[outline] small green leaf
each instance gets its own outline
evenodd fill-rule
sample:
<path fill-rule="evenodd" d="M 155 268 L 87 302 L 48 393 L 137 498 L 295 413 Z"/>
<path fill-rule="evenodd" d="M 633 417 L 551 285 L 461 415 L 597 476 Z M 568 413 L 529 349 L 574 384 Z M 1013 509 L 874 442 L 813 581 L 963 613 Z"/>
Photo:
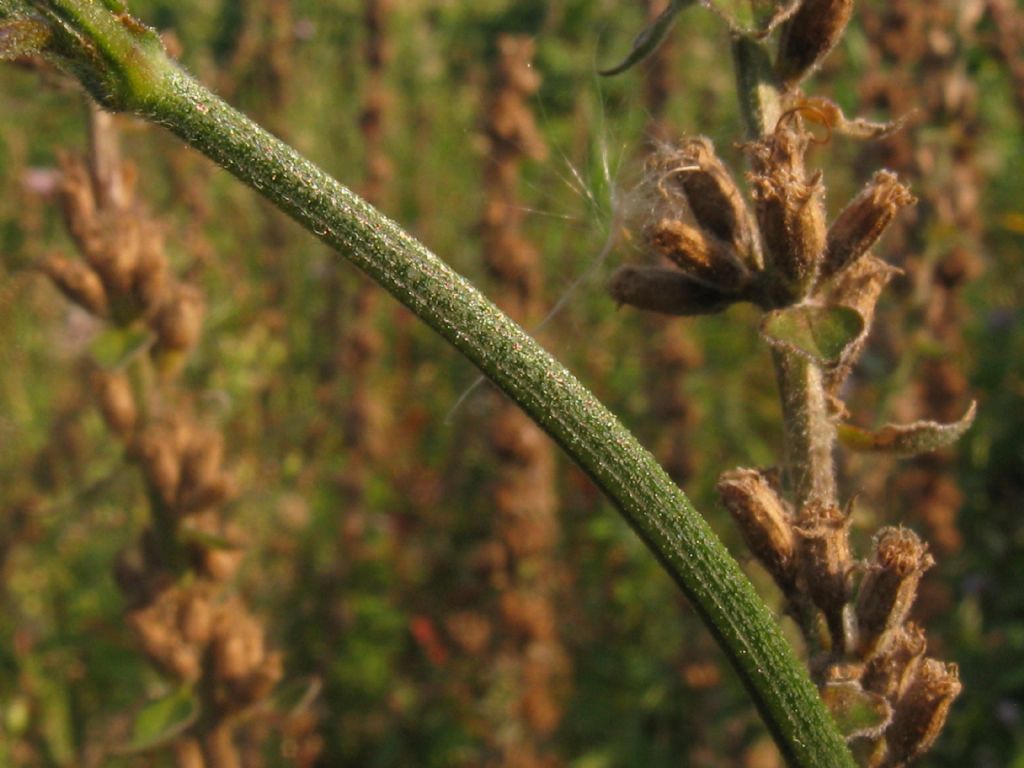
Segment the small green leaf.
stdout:
<path fill-rule="evenodd" d="M 51 31 L 48 25 L 40 21 L 32 19 L 13 19 L 0 24 L 0 61 L 9 61 L 39 53 L 49 40 L 51 35 Z"/>
<path fill-rule="evenodd" d="M 91 345 L 90 351 L 93 358 L 103 369 L 118 369 L 126 360 L 151 342 L 151 334 L 146 328 L 130 329 L 111 326 L 98 335 Z"/>
<path fill-rule="evenodd" d="M 135 717 L 132 741 L 119 751 L 126 753 L 145 751 L 166 743 L 178 736 L 195 721 L 198 715 L 198 705 L 189 686 L 182 686 L 171 694 L 148 704 Z"/>
<path fill-rule="evenodd" d="M 678 14 L 687 7 L 694 4 L 696 0 L 672 0 L 666 8 L 646 27 L 639 34 L 634 41 L 632 50 L 626 58 L 618 65 L 598 72 L 603 76 L 611 76 L 619 74 L 627 70 L 653 53 L 659 46 L 670 30 Z"/>
<path fill-rule="evenodd" d="M 881 695 L 865 691 L 857 681 L 843 681 L 832 683 L 827 683 L 821 691 L 822 698 L 842 734 L 848 739 L 878 736 L 891 721 L 892 713 L 890 705 Z"/>
<path fill-rule="evenodd" d="M 965 433 L 973 423 L 976 413 L 976 402 L 972 401 L 963 417 L 955 423 L 943 424 L 933 421 L 920 421 L 907 425 L 887 425 L 876 431 L 864 430 L 849 424 L 840 424 L 837 429 L 840 442 L 846 447 L 854 451 L 886 453 L 901 458 L 906 458 L 940 449 L 952 445 Z"/>
<path fill-rule="evenodd" d="M 817 363 L 826 365 L 838 363 L 847 349 L 865 332 L 864 321 L 860 313 L 850 307 L 840 306 L 827 307 L 805 304 L 774 311 L 764 317 L 761 333 L 770 344 L 804 356 Z"/>

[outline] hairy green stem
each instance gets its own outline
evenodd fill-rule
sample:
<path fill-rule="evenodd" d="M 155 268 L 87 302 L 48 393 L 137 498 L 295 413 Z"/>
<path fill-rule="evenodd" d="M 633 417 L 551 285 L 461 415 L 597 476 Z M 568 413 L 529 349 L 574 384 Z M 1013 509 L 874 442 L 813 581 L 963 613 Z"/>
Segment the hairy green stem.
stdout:
<path fill-rule="evenodd" d="M 783 415 L 785 480 L 798 510 L 811 499 L 827 504 L 836 502 L 835 470 L 833 459 L 835 427 L 829 415 L 821 368 L 815 363 L 792 351 L 773 349 L 773 356 Z M 755 140 L 775 131 L 782 113 L 782 92 L 767 50 L 761 42 L 745 37 L 735 37 L 732 44 L 737 90 L 748 137 Z"/>
<path fill-rule="evenodd" d="M 836 502 L 835 470 L 833 459 L 835 428 L 828 414 L 827 401 L 820 367 L 801 355 L 790 351 L 775 349 L 772 353 L 782 405 L 784 440 L 784 459 L 787 486 L 792 490 L 794 503 L 799 510 L 811 499 L 828 505 Z"/>
<path fill-rule="evenodd" d="M 612 414 L 558 362 L 472 286 L 398 226 L 323 171 L 209 92 L 148 43 L 151 37 L 120 21 L 116 24 L 94 24 L 73 29 L 59 54 L 73 59 L 71 68 L 107 108 L 132 111 L 162 125 L 260 192 L 370 276 L 464 354 L 517 403 L 565 450 L 609 497 L 698 609 L 750 692 L 786 758 L 795 766 L 853 766 L 852 758 L 803 667 L 780 632 L 777 618 L 767 609 L 733 559 L 677 486 Z M 51 9 L 63 20 L 91 17 L 91 11 L 103 7 L 95 0 L 30 0 L 35 7 Z M 66 49 L 76 37 L 114 35 L 118 40 L 91 41 L 93 50 L 103 50 L 104 56 L 82 55 Z M 86 65 L 100 68 L 83 77 Z"/>

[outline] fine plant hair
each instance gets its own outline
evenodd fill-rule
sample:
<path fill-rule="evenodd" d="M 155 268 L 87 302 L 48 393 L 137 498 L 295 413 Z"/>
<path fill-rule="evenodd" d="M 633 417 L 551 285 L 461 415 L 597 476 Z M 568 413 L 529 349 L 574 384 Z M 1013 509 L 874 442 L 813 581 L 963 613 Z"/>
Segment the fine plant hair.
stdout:
<path fill-rule="evenodd" d="M 204 310 L 204 299 L 194 286 L 178 280 L 170 271 L 160 224 L 151 217 L 136 196 L 136 170 L 121 159 L 113 117 L 94 108 L 89 111 L 89 150 L 85 158 L 69 155 L 63 158 L 59 196 L 66 227 L 79 256 L 49 254 L 38 268 L 74 304 L 108 326 L 124 348 L 117 361 L 89 361 L 94 399 L 112 438 L 123 446 L 125 458 L 139 470 L 149 499 L 150 521 L 136 540 L 123 549 L 114 565 L 114 577 L 125 599 L 127 622 L 147 660 L 178 687 L 167 700 L 195 690 L 194 708 L 180 713 L 166 733 L 149 734 L 149 741 L 122 747 L 129 751 L 168 750 L 180 768 L 232 768 L 243 764 L 238 732 L 248 716 L 264 704 L 282 676 L 282 656 L 266 646 L 264 627 L 231 586 L 244 556 L 245 540 L 241 527 L 224 513 L 236 491 L 230 474 L 224 467 L 224 437 L 195 413 L 191 395 L 177 380 L 185 360 L 200 340 Z"/>
<path fill-rule="evenodd" d="M 722 476 L 721 492 L 755 553 L 779 584 L 809 646 L 809 671 L 802 667 L 767 607 L 677 486 L 596 398 L 506 315 L 401 228 L 293 150 L 220 100 L 168 59 L 159 36 L 128 13 L 121 0 L 1 0 L 0 58 L 43 57 L 73 76 L 107 110 L 132 112 L 160 124 L 257 190 L 378 282 L 478 366 L 543 428 L 609 497 L 643 541 L 691 600 L 757 704 L 785 759 L 797 766 L 853 766 L 852 747 L 863 765 L 901 765 L 931 746 L 959 689 L 955 667 L 924 656 L 924 631 L 905 620 L 921 574 L 932 562 L 924 544 L 906 528 L 880 530 L 870 563 L 854 561 L 848 538 L 850 502 L 840 503 L 832 453 L 837 435 L 851 446 L 906 455 L 950 443 L 969 426 L 973 411 L 953 426 L 926 422 L 868 432 L 847 424 L 839 390 L 866 342 L 878 295 L 894 270 L 869 252 L 888 223 L 913 197 L 894 175 L 881 170 L 828 227 L 824 211 L 822 174 L 808 168 L 808 150 L 822 131 L 871 138 L 893 129 L 845 117 L 830 101 L 801 94 L 801 83 L 839 40 L 853 10 L 850 0 L 794 0 L 773 5 L 761 24 L 732 24 L 738 90 L 748 129 L 751 205 L 710 141 L 694 136 L 651 156 L 647 191 L 655 213 L 642 232 L 648 248 L 675 266 L 623 266 L 611 283 L 618 302 L 673 315 L 708 314 L 743 300 L 763 309 L 762 334 L 771 347 L 782 400 L 785 446 L 781 470 L 735 470 Z M 692 0 L 674 0 L 642 35 L 619 72 L 647 56 Z M 77 286 L 84 299 L 102 301 L 94 280 Z"/>
<path fill-rule="evenodd" d="M 867 432 L 851 425 L 842 389 L 870 334 L 879 295 L 898 270 L 871 254 L 889 223 L 916 200 L 892 172 L 880 169 L 829 225 L 826 221 L 824 174 L 810 165 L 818 131 L 873 141 L 901 127 L 847 119 L 831 100 L 804 95 L 804 83 L 840 38 L 851 16 L 852 1 L 806 0 L 781 24 L 775 60 L 749 36 L 734 41 L 738 84 L 748 122 L 746 195 L 707 137 L 693 136 L 653 149 L 637 194 L 649 216 L 637 226 L 646 249 L 659 263 L 624 265 L 613 275 L 608 289 L 618 303 L 668 315 L 687 316 L 720 313 L 736 302 L 751 302 L 763 311 L 759 332 L 771 349 L 782 407 L 784 452 L 780 468 L 736 469 L 722 474 L 717 490 L 752 551 L 783 593 L 786 611 L 799 626 L 807 647 L 809 671 L 862 766 L 904 766 L 932 746 L 960 689 L 957 666 L 928 657 L 925 630 L 908 619 L 922 575 L 935 561 L 915 532 L 901 526 L 884 527 L 875 534 L 871 555 L 863 561 L 853 553 L 849 535 L 853 513 L 866 501 L 840 495 L 833 456 L 836 439 L 847 449 L 912 456 L 949 445 L 971 424 L 975 406 L 952 425 L 924 421 Z"/>

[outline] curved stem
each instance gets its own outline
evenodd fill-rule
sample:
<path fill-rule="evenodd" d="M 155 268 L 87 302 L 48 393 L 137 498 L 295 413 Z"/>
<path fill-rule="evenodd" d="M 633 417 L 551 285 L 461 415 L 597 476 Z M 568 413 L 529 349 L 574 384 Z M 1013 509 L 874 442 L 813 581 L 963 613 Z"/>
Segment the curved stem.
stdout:
<path fill-rule="evenodd" d="M 149 45 L 139 44 L 129 58 L 117 60 L 116 69 L 135 71 L 134 58 L 146 60 L 132 76 L 86 78 L 85 83 L 104 82 L 103 104 L 138 113 L 162 125 L 258 191 L 369 275 L 472 361 L 531 416 L 601 488 L 693 602 L 746 685 L 786 758 L 795 766 L 853 766 L 850 754 L 802 665 L 779 630 L 778 623 L 714 533 L 653 458 L 623 426 L 580 382 L 478 291 L 401 228 L 306 159 L 213 95 Z M 97 0 L 31 0 L 32 4 L 59 7 L 65 20 L 85 6 L 98 6 Z M 106 33 L 137 37 L 130 24 Z M 106 57 L 94 60 L 97 67 L 110 65 Z M 96 46 L 117 51 L 121 44 Z M 123 93 L 110 89 L 125 83 Z"/>

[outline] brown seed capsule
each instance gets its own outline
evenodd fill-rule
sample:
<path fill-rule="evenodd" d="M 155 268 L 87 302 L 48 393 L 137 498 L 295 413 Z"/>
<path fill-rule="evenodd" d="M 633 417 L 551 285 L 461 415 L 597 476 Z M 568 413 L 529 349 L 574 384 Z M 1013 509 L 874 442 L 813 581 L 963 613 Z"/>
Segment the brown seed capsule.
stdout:
<path fill-rule="evenodd" d="M 81 262 L 69 260 L 52 254 L 42 262 L 41 269 L 61 292 L 69 299 L 93 314 L 103 318 L 109 314 L 109 304 L 107 294 L 101 279 L 93 270 Z"/>
<path fill-rule="evenodd" d="M 787 306 L 804 298 L 816 280 L 826 240 L 825 210 L 823 200 L 824 190 L 819 173 L 808 178 L 804 168 L 803 158 L 809 136 L 793 126 L 793 120 L 782 120 L 774 133 L 750 145 L 754 169 L 750 177 L 756 215 L 765 247 L 765 270 L 769 288 L 763 303 L 770 307 Z"/>
<path fill-rule="evenodd" d="M 724 504 L 737 523 L 750 550 L 766 568 L 787 595 L 793 588 L 797 574 L 796 561 L 796 537 L 794 531 L 791 511 L 765 477 L 758 471 L 747 469 L 737 469 L 723 473 L 717 485 L 717 490 Z"/>
<path fill-rule="evenodd" d="M 661 188 L 672 186 L 682 190 L 689 209 L 698 225 L 725 243 L 730 244 L 737 255 L 753 269 L 761 267 L 753 222 L 742 193 L 723 162 L 716 155 L 711 141 L 703 136 L 685 140 L 678 149 L 665 150 L 654 155 L 650 166 Z"/>
<path fill-rule="evenodd" d="M 888 635 L 885 643 L 877 648 L 873 654 L 867 661 L 862 678 L 862 683 L 866 689 L 880 694 L 891 700 L 901 697 L 916 674 L 917 668 L 927 648 L 927 642 L 923 629 L 912 622 L 908 622 Z"/>
<path fill-rule="evenodd" d="M 885 734 L 888 750 L 886 765 L 898 766 L 904 764 L 927 751 L 935 741 L 945 723 L 950 707 L 962 689 L 957 666 L 929 658 L 922 661 L 905 693 L 896 704 L 893 720 Z"/>
<path fill-rule="evenodd" d="M 716 288 L 687 277 L 675 269 L 650 266 L 624 265 L 613 274 L 608 289 L 612 298 L 620 304 L 627 304 L 644 310 L 679 316 L 691 316 L 719 313 L 737 301 L 737 297 L 723 292 Z"/>
<path fill-rule="evenodd" d="M 731 245 L 713 234 L 678 220 L 663 219 L 647 228 L 646 238 L 654 250 L 677 265 L 685 275 L 730 293 L 741 293 L 749 280 L 749 271 Z"/>
<path fill-rule="evenodd" d="M 846 636 L 843 612 L 849 593 L 849 575 L 854 564 L 851 556 L 848 532 L 850 521 L 848 517 L 838 506 L 817 501 L 812 499 L 805 504 L 799 513 L 795 529 L 798 535 L 798 547 L 801 570 L 811 599 L 825 617 L 835 653 L 844 650 Z"/>
<path fill-rule="evenodd" d="M 854 0 L 804 0 L 794 15 L 783 25 L 776 68 L 779 78 L 787 88 L 794 86 L 817 66 L 838 42 L 852 14 Z"/>
<path fill-rule="evenodd" d="M 828 232 L 826 250 L 820 277 L 821 281 L 837 274 L 863 256 L 876 242 L 900 209 L 916 202 L 909 189 L 900 183 L 894 173 L 879 170 L 865 189 L 853 199 L 834 221 Z"/>
<path fill-rule="evenodd" d="M 886 527 L 877 534 L 874 545 L 874 559 L 861 584 L 856 605 L 861 656 L 870 656 L 885 633 L 903 624 L 914 602 L 921 576 L 934 562 L 925 545 L 913 531 L 904 528 Z"/>
<path fill-rule="evenodd" d="M 123 439 L 127 439 L 133 431 L 137 422 L 138 413 L 129 381 L 124 374 L 97 371 L 92 378 L 92 382 L 102 416 L 109 429 L 116 435 Z"/>

